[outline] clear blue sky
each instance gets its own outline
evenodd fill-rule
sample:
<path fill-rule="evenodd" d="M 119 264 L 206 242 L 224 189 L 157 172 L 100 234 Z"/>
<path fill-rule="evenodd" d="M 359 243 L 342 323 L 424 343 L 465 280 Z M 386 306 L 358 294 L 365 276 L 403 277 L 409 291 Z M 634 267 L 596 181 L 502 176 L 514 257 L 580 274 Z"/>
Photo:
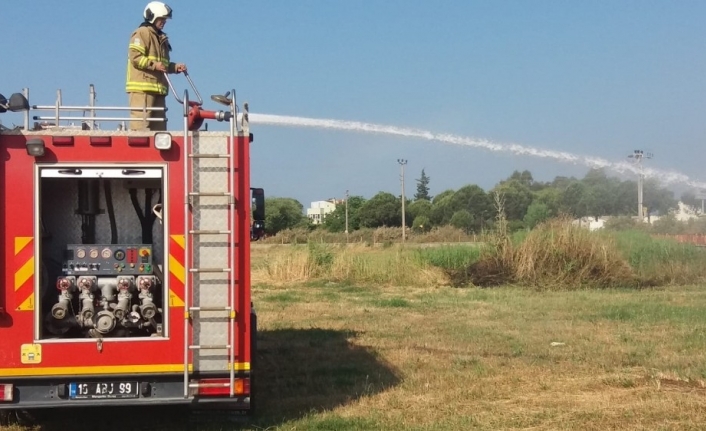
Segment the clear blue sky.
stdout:
<path fill-rule="evenodd" d="M 706 123 L 705 2 L 681 0 L 541 1 L 419 1 L 415 0 L 355 1 L 302 0 L 298 1 L 171 0 L 174 16 L 165 29 L 173 45 L 173 60 L 186 62 L 201 94 L 208 95 L 236 88 L 239 101 L 249 100 L 251 112 L 378 123 L 531 146 L 622 161 L 636 148 L 655 153 L 649 166 L 683 173 L 698 181 L 706 180 Z M 431 194 L 473 183 L 488 189 L 516 170 L 529 169 L 538 180 L 550 180 L 557 175 L 585 175 L 585 166 L 410 138 L 253 125 L 252 171 L 254 185 L 265 187 L 268 195 L 294 197 L 307 207 L 310 201 L 343 196 L 345 191 L 370 198 L 380 190 L 400 194 L 398 157 L 406 159 L 407 196 L 413 195 L 422 167 L 431 178 Z M 58 87 L 62 89 L 65 103 L 87 104 L 89 83 L 96 84 L 99 105 L 126 105 L 124 83 L 128 38 L 140 21 L 146 1 L 106 1 L 2 0 L 0 7 L 0 91 L 5 95 L 29 86 L 33 104 L 52 104 Z M 170 97 L 171 128 L 179 128 L 178 107 Z M 7 125 L 15 117 L 4 115 L 1 120 Z M 184 88 L 185 80 L 177 77 L 178 88 Z"/>

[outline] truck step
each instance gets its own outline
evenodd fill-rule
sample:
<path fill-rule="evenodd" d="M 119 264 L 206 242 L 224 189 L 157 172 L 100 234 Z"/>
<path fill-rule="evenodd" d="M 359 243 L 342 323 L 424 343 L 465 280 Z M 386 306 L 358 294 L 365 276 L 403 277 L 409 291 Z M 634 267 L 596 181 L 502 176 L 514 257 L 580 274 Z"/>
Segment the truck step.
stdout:
<path fill-rule="evenodd" d="M 225 349 L 228 350 L 232 349 L 230 344 L 225 344 L 227 345 L 189 345 L 189 349 L 192 350 L 221 350 Z"/>
<path fill-rule="evenodd" d="M 230 234 L 233 232 L 230 230 L 191 230 L 190 229 L 189 234 L 196 235 L 211 235 L 226 234 Z"/>
<path fill-rule="evenodd" d="M 230 387 L 230 383 L 225 382 L 223 383 L 189 383 L 189 388 L 217 388 Z"/>
<path fill-rule="evenodd" d="M 197 197 L 229 197 L 233 195 L 229 192 L 189 192 L 188 196 Z"/>
<path fill-rule="evenodd" d="M 231 268 L 191 268 L 190 267 L 189 272 L 194 273 L 222 273 L 231 272 Z"/>
<path fill-rule="evenodd" d="M 194 307 L 189 307 L 189 311 L 196 312 L 205 312 L 222 311 L 229 312 L 233 310 L 233 308 L 229 306 L 219 306 L 221 307 L 215 306 L 196 306 Z"/>
<path fill-rule="evenodd" d="M 211 154 L 205 153 L 201 154 L 197 153 L 192 153 L 188 155 L 191 158 L 228 158 L 231 156 L 228 154 Z"/>

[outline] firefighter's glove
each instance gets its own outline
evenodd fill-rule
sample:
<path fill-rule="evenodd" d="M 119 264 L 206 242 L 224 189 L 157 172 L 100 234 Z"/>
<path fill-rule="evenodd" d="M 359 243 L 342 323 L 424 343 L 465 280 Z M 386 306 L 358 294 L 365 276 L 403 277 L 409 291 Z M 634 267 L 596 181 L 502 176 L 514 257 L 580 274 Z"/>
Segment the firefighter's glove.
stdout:
<path fill-rule="evenodd" d="M 167 67 L 161 62 L 155 62 L 154 65 L 154 70 L 161 72 L 167 72 Z"/>

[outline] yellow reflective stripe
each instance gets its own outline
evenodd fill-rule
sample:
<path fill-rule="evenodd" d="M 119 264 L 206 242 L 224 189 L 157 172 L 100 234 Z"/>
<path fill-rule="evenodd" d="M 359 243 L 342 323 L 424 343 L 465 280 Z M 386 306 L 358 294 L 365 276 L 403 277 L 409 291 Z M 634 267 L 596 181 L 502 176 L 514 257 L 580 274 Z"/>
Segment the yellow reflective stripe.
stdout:
<path fill-rule="evenodd" d="M 153 61 L 158 62 L 164 63 L 166 67 L 170 62 L 169 58 L 162 57 L 152 56 L 147 55 L 146 58 Z"/>
<path fill-rule="evenodd" d="M 27 245 L 32 241 L 33 237 L 15 237 L 15 245 L 14 250 L 16 255 Z"/>
<path fill-rule="evenodd" d="M 34 274 L 34 257 L 31 257 L 24 265 L 15 272 L 14 280 L 15 282 L 15 291 L 22 287 L 27 280 Z"/>
<path fill-rule="evenodd" d="M 167 94 L 167 87 L 161 84 L 152 83 L 132 82 L 127 82 L 126 87 L 127 91 L 148 91 L 157 92 L 161 94 Z"/>
<path fill-rule="evenodd" d="M 139 60 L 138 65 L 139 68 L 143 68 L 149 63 L 149 59 L 145 57 L 143 57 Z"/>
<path fill-rule="evenodd" d="M 134 88 L 147 88 L 145 89 L 154 88 L 164 88 L 164 86 L 157 83 L 153 83 L 137 82 L 132 81 L 127 83 L 127 86 Z"/>
<path fill-rule="evenodd" d="M 170 254 L 169 257 L 169 271 L 183 284 L 185 280 L 185 269 L 183 265 L 175 258 Z"/>
<path fill-rule="evenodd" d="M 183 373 L 184 369 L 184 363 L 179 364 L 130 365 L 97 366 L 55 367 L 35 367 L 13 368 L 0 368 L 0 375 L 7 377 L 34 376 L 71 375 L 98 375 L 121 374 L 170 373 Z M 248 362 L 236 362 L 232 369 L 239 371 L 251 371 L 251 364 Z M 188 371 L 193 373 L 194 369 L 193 364 L 188 364 Z"/>
<path fill-rule="evenodd" d="M 146 52 L 145 48 L 144 47 L 140 45 L 130 44 L 129 47 L 129 49 L 133 49 L 139 52 L 144 55 Z"/>

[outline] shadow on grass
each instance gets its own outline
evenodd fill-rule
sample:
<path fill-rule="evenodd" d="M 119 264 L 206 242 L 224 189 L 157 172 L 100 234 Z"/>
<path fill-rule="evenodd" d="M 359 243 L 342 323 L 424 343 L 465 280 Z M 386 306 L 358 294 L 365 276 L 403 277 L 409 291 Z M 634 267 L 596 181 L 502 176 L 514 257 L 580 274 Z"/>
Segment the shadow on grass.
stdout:
<path fill-rule="evenodd" d="M 255 385 L 257 404 L 257 414 L 254 422 L 261 426 L 273 426 L 289 420 L 293 420 L 314 412 L 332 409 L 364 396 L 376 394 L 400 383 L 397 371 L 378 356 L 372 349 L 354 344 L 357 332 L 322 329 L 281 329 L 261 332 L 258 338 L 257 371 Z"/>
<path fill-rule="evenodd" d="M 190 414 L 188 408 L 169 406 L 147 407 L 115 407 L 75 408 L 42 412 L 37 427 L 15 428 L 10 429 L 23 431 L 86 430 L 137 430 L 142 431 L 202 430 L 267 429 L 318 412 L 344 405 L 361 397 L 378 393 L 399 384 L 400 380 L 395 369 L 383 361 L 372 349 L 354 344 L 357 332 L 323 329 L 282 329 L 259 331 L 254 369 L 253 386 L 256 413 L 254 417 L 241 418 L 233 422 L 223 420 L 222 415 L 208 413 Z"/>

